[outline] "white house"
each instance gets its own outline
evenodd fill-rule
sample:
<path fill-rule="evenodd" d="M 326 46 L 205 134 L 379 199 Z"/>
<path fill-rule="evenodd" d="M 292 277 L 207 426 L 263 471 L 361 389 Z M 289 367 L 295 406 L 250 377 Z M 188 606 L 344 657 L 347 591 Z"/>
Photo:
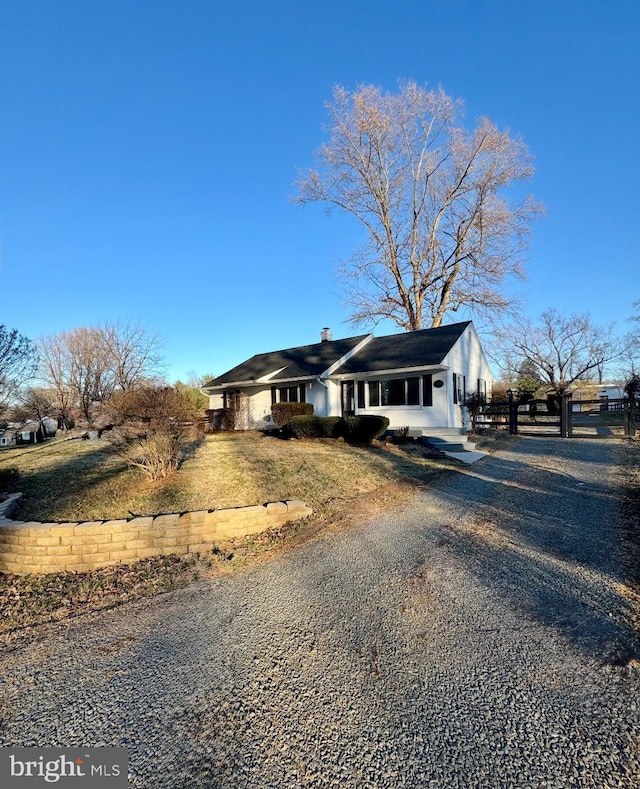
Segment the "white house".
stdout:
<path fill-rule="evenodd" d="M 624 387 L 614 384 L 602 384 L 597 394 L 597 397 L 604 402 L 611 400 L 624 399 L 625 397 Z"/>
<path fill-rule="evenodd" d="M 8 427 L 6 428 L 0 429 L 0 446 L 10 446 L 15 445 L 16 441 L 16 429 L 12 427 Z"/>
<path fill-rule="evenodd" d="M 469 321 L 431 329 L 379 337 L 368 334 L 333 341 L 328 329 L 323 330 L 320 343 L 256 355 L 206 384 L 202 389 L 210 398 L 210 408 L 228 407 L 242 400 L 246 405 L 246 426 L 259 429 L 272 426 L 271 405 L 280 402 L 305 402 L 313 404 L 315 414 L 321 416 L 338 416 L 376 414 L 389 417 L 391 429 L 406 427 L 419 434 L 434 428 L 461 429 L 468 425 L 464 401 L 474 391 L 487 398 L 491 391 L 491 371 L 473 324 Z"/>

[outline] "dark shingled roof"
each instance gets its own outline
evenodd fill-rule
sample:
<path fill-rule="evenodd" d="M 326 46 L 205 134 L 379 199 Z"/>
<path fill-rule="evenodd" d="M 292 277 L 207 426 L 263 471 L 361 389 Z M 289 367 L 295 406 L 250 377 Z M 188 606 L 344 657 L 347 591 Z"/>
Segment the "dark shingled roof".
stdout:
<path fill-rule="evenodd" d="M 376 338 L 372 340 L 359 352 L 337 370 L 339 374 L 356 374 L 376 371 L 435 365 L 441 362 L 471 322 L 467 321 L 440 327 Z"/>
<path fill-rule="evenodd" d="M 256 355 L 206 384 L 208 386 L 216 386 L 227 383 L 256 380 L 281 368 L 286 368 L 271 380 L 278 380 L 319 375 L 366 338 L 368 334 L 339 340 L 329 341 Z"/>

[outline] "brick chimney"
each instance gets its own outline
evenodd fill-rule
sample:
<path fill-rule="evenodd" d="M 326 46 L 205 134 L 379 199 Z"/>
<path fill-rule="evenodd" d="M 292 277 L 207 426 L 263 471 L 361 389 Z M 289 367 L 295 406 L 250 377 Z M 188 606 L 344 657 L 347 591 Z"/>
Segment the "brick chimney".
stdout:
<path fill-rule="evenodd" d="M 324 327 L 321 332 L 321 341 L 324 342 L 330 341 L 332 339 L 332 335 L 330 330 L 329 327 Z"/>

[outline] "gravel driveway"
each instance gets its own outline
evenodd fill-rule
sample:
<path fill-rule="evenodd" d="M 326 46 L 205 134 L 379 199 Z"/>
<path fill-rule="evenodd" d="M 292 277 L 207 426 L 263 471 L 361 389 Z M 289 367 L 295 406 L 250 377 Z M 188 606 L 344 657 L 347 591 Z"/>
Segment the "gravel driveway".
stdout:
<path fill-rule="evenodd" d="M 37 640 L 2 650 L 2 727 L 0 745 L 124 745 L 130 750 L 130 786 L 152 789 L 330 787 L 550 787 L 638 787 L 640 783 L 640 675 L 633 669 L 636 644 L 628 629 L 611 469 L 617 447 L 613 441 L 521 439 L 510 449 L 438 478 L 404 507 L 352 529 L 324 533 L 323 537 L 253 568 L 154 599 L 40 629 Z"/>

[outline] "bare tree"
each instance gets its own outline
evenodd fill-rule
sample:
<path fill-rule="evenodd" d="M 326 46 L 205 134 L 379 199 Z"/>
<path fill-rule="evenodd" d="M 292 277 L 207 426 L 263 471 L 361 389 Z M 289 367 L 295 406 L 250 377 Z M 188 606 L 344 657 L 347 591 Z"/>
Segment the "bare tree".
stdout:
<path fill-rule="evenodd" d="M 53 336 L 39 337 L 38 342 L 40 365 L 39 377 L 55 392 L 56 405 L 60 426 L 65 430 L 72 425 L 72 410 L 74 406 L 74 395 L 71 378 L 71 361 L 69 355 L 69 350 L 58 334 Z"/>
<path fill-rule="evenodd" d="M 141 385 L 157 374 L 161 366 L 161 358 L 159 352 L 160 340 L 138 325 L 115 323 L 107 323 L 99 326 L 81 327 L 39 340 L 41 363 L 41 378 L 57 392 L 58 408 L 66 422 L 75 408 L 86 420 L 91 421 L 95 406 L 105 402 L 116 389 L 127 391 Z"/>
<path fill-rule="evenodd" d="M 99 330 L 94 327 L 79 327 L 53 336 L 40 338 L 39 345 L 41 364 L 40 376 L 47 385 L 56 391 L 58 399 L 58 406 L 64 421 L 68 421 L 74 409 L 78 410 L 85 419 L 90 420 L 92 404 L 104 401 L 114 390 L 114 376 L 110 366 L 110 355 Z"/>
<path fill-rule="evenodd" d="M 104 324 L 98 328 L 110 356 L 110 365 L 116 387 L 124 391 L 129 390 L 159 375 L 163 368 L 163 358 L 160 351 L 162 344 L 161 339 L 139 324 L 113 322 Z"/>
<path fill-rule="evenodd" d="M 36 419 L 40 422 L 44 435 L 49 434 L 49 427 L 46 421 L 47 417 L 54 418 L 56 412 L 55 393 L 50 390 L 37 387 L 33 387 L 26 390 L 20 397 L 19 402 L 12 410 L 12 415 L 15 420 L 22 421 L 27 421 L 31 419 Z"/>
<path fill-rule="evenodd" d="M 115 376 L 110 352 L 99 327 L 80 327 L 71 331 L 62 333 L 61 338 L 68 348 L 70 383 L 83 416 L 90 422 L 93 404 L 104 402 L 115 389 Z"/>
<path fill-rule="evenodd" d="M 524 318 L 499 331 L 499 338 L 504 354 L 511 366 L 514 360 L 531 365 L 529 369 L 535 368 L 540 382 L 558 395 L 564 395 L 577 381 L 597 378 L 601 383 L 605 365 L 620 356 L 624 351 L 624 343 L 615 338 L 612 326 L 600 327 L 594 324 L 587 314 L 562 316 L 557 310 L 550 309 L 542 313 L 536 325 Z"/>
<path fill-rule="evenodd" d="M 624 373 L 625 378 L 636 376 L 636 372 L 640 367 L 640 299 L 633 303 L 634 312 L 630 319 L 634 325 L 627 337 L 628 347 L 628 351 Z"/>
<path fill-rule="evenodd" d="M 9 330 L 5 325 L 0 325 L 0 415 L 7 407 L 12 397 L 16 395 L 18 389 L 30 379 L 35 372 L 37 361 L 37 354 L 33 342 L 25 336 L 20 334 L 16 329 Z"/>
<path fill-rule="evenodd" d="M 375 322 L 386 317 L 407 330 L 441 326 L 444 316 L 463 307 L 494 314 L 510 306 L 502 284 L 508 275 L 522 276 L 522 260 L 532 221 L 542 210 L 529 196 L 520 202 L 509 203 L 503 194 L 506 188 L 529 178 L 533 173 L 532 161 L 524 142 L 497 128 L 488 118 L 481 118 L 472 132 L 457 125 L 462 109 L 461 102 L 452 100 L 443 90 L 429 91 L 410 81 L 395 95 L 373 86 L 362 86 L 353 93 L 337 86 L 328 107 L 331 139 L 318 150 L 319 167 L 299 174 L 297 203 L 323 202 L 353 215 L 366 230 L 367 242 L 342 269 L 354 323 Z"/>

